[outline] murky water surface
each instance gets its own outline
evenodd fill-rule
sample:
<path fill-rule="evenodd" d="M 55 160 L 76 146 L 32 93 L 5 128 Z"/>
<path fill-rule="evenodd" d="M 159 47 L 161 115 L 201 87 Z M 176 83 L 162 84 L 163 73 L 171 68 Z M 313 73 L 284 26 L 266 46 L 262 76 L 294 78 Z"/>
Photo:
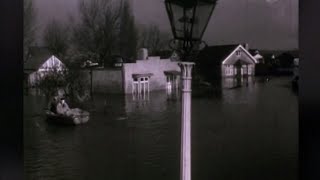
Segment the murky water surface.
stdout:
<path fill-rule="evenodd" d="M 179 180 L 180 126 L 180 118 L 181 106 L 180 101 L 168 101 L 165 92 L 150 93 L 149 100 L 140 100 L 131 96 L 107 95 L 96 95 L 94 103 L 90 105 L 91 118 L 88 124 L 76 127 L 61 127 L 46 123 L 43 108 L 47 103 L 44 98 L 37 96 L 24 96 L 24 154 L 26 179 L 57 179 L 80 180 L 85 179 L 106 180 L 161 180 L 165 179 L 174 180 Z M 298 97 L 289 89 L 290 78 L 274 78 L 268 83 L 257 82 L 240 88 L 224 89 L 220 95 L 210 99 L 192 98 L 192 179 L 203 180 L 215 179 L 222 180 L 244 180 L 257 179 L 274 180 L 297 179 L 298 163 Z"/>

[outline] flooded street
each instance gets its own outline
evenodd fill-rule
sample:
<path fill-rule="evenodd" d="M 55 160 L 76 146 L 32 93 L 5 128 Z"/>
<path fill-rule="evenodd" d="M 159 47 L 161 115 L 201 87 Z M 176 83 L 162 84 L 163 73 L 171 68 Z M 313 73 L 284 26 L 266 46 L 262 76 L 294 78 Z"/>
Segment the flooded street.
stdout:
<path fill-rule="evenodd" d="M 90 109 L 91 117 L 88 123 L 77 127 L 64 127 L 47 124 L 43 110 L 47 103 L 43 97 L 37 96 L 24 96 L 24 145 L 25 175 L 26 179 L 54 179 L 83 180 L 88 179 L 103 180 L 107 179 L 114 180 L 179 180 L 180 166 L 180 118 L 181 106 L 180 101 L 168 101 L 166 92 L 152 92 L 146 100 L 139 100 L 131 95 L 124 96 L 118 95 L 95 95 L 93 104 Z M 268 83 L 260 82 L 239 88 L 223 89 L 221 95 L 210 98 L 192 98 L 192 178 L 196 180 L 207 180 L 211 179 L 224 180 L 234 179 L 239 180 L 272 180 L 298 179 L 298 98 L 290 89 L 290 78 L 272 78 Z"/>

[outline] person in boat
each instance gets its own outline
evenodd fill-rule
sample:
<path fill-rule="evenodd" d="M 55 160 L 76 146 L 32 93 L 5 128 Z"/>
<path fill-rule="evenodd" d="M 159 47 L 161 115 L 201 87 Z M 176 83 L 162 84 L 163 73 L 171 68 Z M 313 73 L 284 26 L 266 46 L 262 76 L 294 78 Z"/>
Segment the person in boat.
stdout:
<path fill-rule="evenodd" d="M 49 104 L 49 110 L 54 113 L 57 113 L 57 111 L 58 97 L 56 96 L 54 96 Z"/>
<path fill-rule="evenodd" d="M 75 116 L 80 114 L 81 110 L 77 108 L 73 109 L 70 109 L 67 103 L 66 104 L 65 98 L 61 98 L 59 103 L 57 105 L 57 113 L 60 114 L 70 116 Z"/>
<path fill-rule="evenodd" d="M 58 104 L 57 105 L 57 113 L 60 114 L 66 115 L 70 113 L 66 113 L 71 110 L 70 109 L 68 105 L 65 101 L 65 98 L 61 98 Z"/>

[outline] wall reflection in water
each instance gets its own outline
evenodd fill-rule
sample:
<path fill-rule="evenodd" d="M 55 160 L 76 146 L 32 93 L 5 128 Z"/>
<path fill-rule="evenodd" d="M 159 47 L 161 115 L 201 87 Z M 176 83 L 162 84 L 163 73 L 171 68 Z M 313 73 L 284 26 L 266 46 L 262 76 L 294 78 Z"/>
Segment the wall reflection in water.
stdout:
<path fill-rule="evenodd" d="M 255 84 L 255 77 L 249 76 L 247 77 L 231 77 L 223 78 L 222 81 L 222 88 L 232 88 L 243 87 L 241 86 L 247 87 L 251 86 Z"/>

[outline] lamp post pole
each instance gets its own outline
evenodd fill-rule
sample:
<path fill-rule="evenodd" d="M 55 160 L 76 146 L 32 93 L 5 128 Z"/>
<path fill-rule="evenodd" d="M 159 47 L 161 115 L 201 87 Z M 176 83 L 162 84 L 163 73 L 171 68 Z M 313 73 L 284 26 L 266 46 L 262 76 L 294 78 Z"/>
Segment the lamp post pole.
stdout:
<path fill-rule="evenodd" d="M 165 4 L 174 38 L 173 44 L 169 44 L 170 48 L 177 50 L 182 56 L 182 60 L 179 64 L 181 70 L 182 90 L 181 88 L 182 93 L 181 126 L 181 141 L 180 180 L 191 180 L 191 113 L 192 69 L 195 64 L 193 61 L 195 61 L 194 56 L 198 51 L 202 36 L 205 30 L 216 4 L 217 0 L 165 0 Z M 179 45 L 175 48 L 171 45 L 175 44 L 176 39 Z"/>
<path fill-rule="evenodd" d="M 93 82 L 92 84 L 93 78 L 93 71 L 91 66 L 90 69 L 90 96 L 92 100 L 93 98 Z"/>
<path fill-rule="evenodd" d="M 191 180 L 191 94 L 192 90 L 191 86 L 192 74 L 192 69 L 195 63 L 191 62 L 180 62 L 179 65 L 181 69 L 182 89 L 182 101 L 181 122 L 181 150 L 180 168 L 181 177 L 180 175 L 181 180 Z"/>

